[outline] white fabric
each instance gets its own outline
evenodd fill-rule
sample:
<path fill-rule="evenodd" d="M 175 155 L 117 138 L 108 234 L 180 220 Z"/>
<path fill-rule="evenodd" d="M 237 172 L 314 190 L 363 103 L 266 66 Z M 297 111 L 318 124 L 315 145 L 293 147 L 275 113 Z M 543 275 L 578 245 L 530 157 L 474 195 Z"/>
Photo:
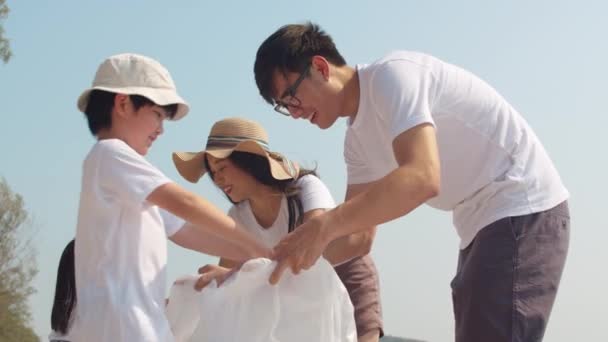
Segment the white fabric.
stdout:
<path fill-rule="evenodd" d="M 288 234 L 289 213 L 286 198 L 283 197 L 278 215 L 273 224 L 267 228 L 262 227 L 257 221 L 252 211 L 248 201 L 244 201 L 234 206 L 230 209 L 228 214 L 246 230 L 253 234 L 258 240 L 270 248 L 274 247 L 284 236 Z M 331 194 L 323 182 L 317 177 L 313 175 L 306 175 L 297 180 L 296 185 L 300 188 L 299 195 L 304 213 L 316 209 L 330 209 L 335 207 L 335 202 Z"/>
<path fill-rule="evenodd" d="M 75 303 L 74 305 L 71 312 L 71 317 L 69 317 L 68 325 L 66 334 L 63 334 L 59 332 L 52 330 L 48 337 L 49 341 L 49 342 L 64 341 L 74 341 L 71 336 L 71 327 L 73 324 L 77 309 Z"/>
<path fill-rule="evenodd" d="M 113 139 L 100 141 L 94 145 L 83 163 L 83 174 L 75 246 L 75 264 L 77 295 L 77 308 L 70 334 L 74 341 L 169 341 L 173 340 L 164 312 L 164 302 L 166 291 L 167 235 L 159 209 L 145 200 L 152 191 L 170 180 L 121 140 Z"/>
<path fill-rule="evenodd" d="M 70 333 L 71 329 L 72 324 L 73 325 L 75 314 L 77 307 L 76 309 L 75 303 L 74 305 L 71 312 L 71 317 L 69 318 L 67 330 L 66 334 L 62 334 L 62 333 L 52 330 L 48 337 L 49 341 L 49 342 L 58 341 L 73 341 L 73 340 Z"/>
<path fill-rule="evenodd" d="M 214 281 L 199 293 L 192 288 L 197 276 L 190 277 L 183 283 L 172 287 L 167 308 L 167 315 L 174 333 L 176 342 L 225 342 L 236 341 L 259 342 L 308 342 L 312 341 L 335 342 L 356 342 L 357 338 L 353 307 L 346 289 L 329 263 L 322 259 L 309 270 L 302 272 L 296 276 L 287 271 L 280 282 L 274 286 L 268 284 L 268 279 L 276 263 L 266 259 L 256 259 L 248 262 L 219 288 Z"/>
<path fill-rule="evenodd" d="M 392 141 L 400 134 L 422 123 L 429 123 L 435 126 L 441 164 L 441 194 L 426 203 L 438 209 L 453 211 L 453 221 L 461 240 L 460 248 L 465 248 L 483 227 L 503 217 L 528 214 L 551 208 L 567 199 L 569 195 L 551 161 L 539 140 L 520 114 L 488 84 L 465 70 L 421 53 L 400 51 L 392 53 L 370 65 L 357 65 L 360 87 L 359 108 L 354 121 L 349 123 L 345 138 L 344 156 L 347 166 L 349 184 L 368 183 L 382 178 L 398 166 L 392 150 Z"/>
<path fill-rule="evenodd" d="M 159 208 L 160 215 L 165 229 L 166 237 L 170 237 L 179 231 L 186 223 L 186 221 L 179 217 L 174 215 L 171 213 L 161 208 Z"/>

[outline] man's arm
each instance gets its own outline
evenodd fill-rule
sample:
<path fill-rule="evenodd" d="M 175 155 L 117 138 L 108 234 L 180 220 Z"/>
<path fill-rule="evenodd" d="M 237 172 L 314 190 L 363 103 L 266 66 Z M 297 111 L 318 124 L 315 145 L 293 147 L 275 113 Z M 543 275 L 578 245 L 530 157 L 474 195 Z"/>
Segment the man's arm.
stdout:
<path fill-rule="evenodd" d="M 434 126 L 430 124 L 422 124 L 402 133 L 395 138 L 392 145 L 395 157 L 399 167 L 371 186 L 368 190 L 361 193 L 330 212 L 333 220 L 339 225 L 340 231 L 333 234 L 340 235 L 350 233 L 393 220 L 410 212 L 431 198 L 438 195 L 440 187 L 440 165 Z"/>
<path fill-rule="evenodd" d="M 366 255 L 370 253 L 375 236 L 377 228 L 375 225 L 359 232 L 338 238 L 330 243 L 323 254 L 324 257 L 333 265 L 341 264 L 356 257 Z M 374 183 L 367 183 L 365 184 L 349 184 L 346 191 L 345 202 L 357 195 L 369 189 Z"/>
<path fill-rule="evenodd" d="M 229 217 L 206 200 L 184 189 L 175 183 L 167 183 L 155 189 L 147 198 L 148 201 L 191 223 L 191 227 L 205 236 L 214 235 L 241 248 L 247 257 L 239 260 L 240 261 L 257 257 L 270 257 L 270 251 L 243 230 L 238 228 L 234 220 Z M 225 253 L 229 253 L 232 251 L 223 249 L 215 251 L 221 256 Z"/>
<path fill-rule="evenodd" d="M 332 210 L 311 219 L 281 241 L 275 248 L 275 254 L 278 264 L 270 279 L 271 283 L 277 282 L 285 268 L 290 266 L 295 273 L 312 266 L 330 242 L 343 236 L 358 232 L 405 215 L 440 192 L 440 165 L 434 126 L 430 124 L 421 124 L 402 133 L 393 140 L 393 149 L 398 167 L 364 191 Z"/>

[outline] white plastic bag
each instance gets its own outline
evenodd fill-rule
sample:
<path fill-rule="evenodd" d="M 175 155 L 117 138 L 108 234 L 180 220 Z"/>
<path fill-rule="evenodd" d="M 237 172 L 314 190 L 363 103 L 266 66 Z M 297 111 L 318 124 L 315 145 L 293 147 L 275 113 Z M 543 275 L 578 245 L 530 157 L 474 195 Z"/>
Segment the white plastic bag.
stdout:
<path fill-rule="evenodd" d="M 219 289 L 214 281 L 199 293 L 192 289 L 197 276 L 190 276 L 182 279 L 182 283 L 173 285 L 167 308 L 167 314 L 176 342 L 309 342 L 313 341 L 332 342 L 356 342 L 356 331 L 353 308 L 346 290 L 333 269 L 326 260 L 322 259 L 308 271 L 303 271 L 298 276 L 286 271 L 278 285 L 272 286 L 267 282 L 276 263 L 266 259 L 255 259 L 244 264 L 240 271 L 234 274 Z"/>

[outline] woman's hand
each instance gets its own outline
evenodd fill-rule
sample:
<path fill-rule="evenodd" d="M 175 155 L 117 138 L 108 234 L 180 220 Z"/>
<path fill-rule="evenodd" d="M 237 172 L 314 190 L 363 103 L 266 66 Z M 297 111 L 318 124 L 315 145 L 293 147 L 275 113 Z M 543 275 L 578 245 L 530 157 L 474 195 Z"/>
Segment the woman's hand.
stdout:
<path fill-rule="evenodd" d="M 201 274 L 199 278 L 196 282 L 194 287 L 196 291 L 200 291 L 215 279 L 218 287 L 241 267 L 236 267 L 231 269 L 216 265 L 212 264 L 209 264 L 199 268 L 198 273 Z"/>

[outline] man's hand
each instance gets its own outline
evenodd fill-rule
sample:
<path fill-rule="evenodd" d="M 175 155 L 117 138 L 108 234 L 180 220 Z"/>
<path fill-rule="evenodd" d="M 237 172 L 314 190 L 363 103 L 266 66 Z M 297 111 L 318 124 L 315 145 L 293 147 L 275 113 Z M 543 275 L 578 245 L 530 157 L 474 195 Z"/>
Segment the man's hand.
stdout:
<path fill-rule="evenodd" d="M 218 287 L 233 274 L 238 271 L 239 267 L 233 268 L 231 269 L 211 264 L 209 264 L 199 268 L 198 273 L 201 275 L 195 284 L 195 290 L 200 291 L 215 279 Z"/>
<path fill-rule="evenodd" d="M 291 233 L 284 237 L 274 248 L 274 259 L 278 262 L 270 278 L 270 283 L 274 285 L 279 281 L 284 271 L 290 266 L 294 274 L 298 274 L 302 269 L 306 270 L 313 266 L 332 240 L 332 238 L 329 233 L 333 217 L 331 212 L 327 212 L 318 216 L 312 218 L 298 227 Z"/>

